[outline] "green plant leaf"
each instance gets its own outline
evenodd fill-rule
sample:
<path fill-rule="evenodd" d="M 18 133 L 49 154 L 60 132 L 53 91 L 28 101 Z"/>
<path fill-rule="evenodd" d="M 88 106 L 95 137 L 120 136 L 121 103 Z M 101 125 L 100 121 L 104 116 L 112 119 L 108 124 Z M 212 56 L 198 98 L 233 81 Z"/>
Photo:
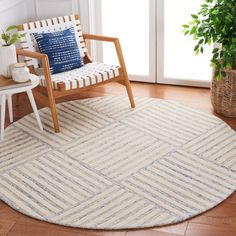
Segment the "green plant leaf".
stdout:
<path fill-rule="evenodd" d="M 213 59 L 218 59 L 219 55 L 220 54 L 216 52 L 215 54 L 214 52 Z"/>
<path fill-rule="evenodd" d="M 214 15 L 218 15 L 219 11 L 216 9 L 212 11 L 213 16 Z"/>
<path fill-rule="evenodd" d="M 210 66 L 214 68 L 216 65 L 216 64 L 212 62 L 211 61 Z"/>
<path fill-rule="evenodd" d="M 6 33 L 3 33 L 1 36 L 1 37 L 7 46 L 9 39 L 10 41 L 10 35 Z"/>
<path fill-rule="evenodd" d="M 198 46 L 194 45 L 194 52 L 196 55 L 200 53 L 198 52 L 204 53 L 204 45 L 211 45 L 216 42 L 220 46 L 212 50 L 212 54 L 211 65 L 216 69 L 216 73 L 220 78 L 224 77 L 224 73 L 222 71 L 230 66 L 232 67 L 233 60 L 236 58 L 236 7 L 235 0 L 202 0 L 202 4 L 200 6 L 200 10 L 196 13 L 190 15 L 191 19 L 193 19 L 183 28 L 187 29 L 183 35 L 191 35 L 194 40 L 198 40 Z"/>
<path fill-rule="evenodd" d="M 12 36 L 8 43 L 10 45 L 14 44 L 19 41 L 21 37 L 20 36 L 19 34 L 16 34 L 12 35 Z"/>
<path fill-rule="evenodd" d="M 195 34 L 197 29 L 196 25 L 195 27 L 194 25 L 190 31 L 190 34 Z"/>
<path fill-rule="evenodd" d="M 207 42 L 208 45 L 210 46 L 212 43 L 212 39 L 210 37 Z"/>
<path fill-rule="evenodd" d="M 219 50 L 219 48 L 214 48 L 212 52 L 213 54 L 218 52 Z"/>
<path fill-rule="evenodd" d="M 197 33 L 194 33 L 194 37 L 193 38 L 194 40 L 198 40 L 199 39 Z"/>
<path fill-rule="evenodd" d="M 199 49 L 199 45 L 197 45 L 194 47 L 194 51 L 197 51 Z"/>
<path fill-rule="evenodd" d="M 216 74 L 216 79 L 218 82 L 221 78 L 221 75 L 220 74 Z"/>
<path fill-rule="evenodd" d="M 11 25 L 13 26 L 9 26 L 6 30 L 7 31 L 2 31 L 3 33 L 1 35 L 2 40 L 5 42 L 5 45 L 10 45 L 14 44 L 20 40 L 24 35 L 25 37 L 25 34 L 13 33 L 16 31 L 11 32 L 9 32 L 18 28 L 16 25 Z"/>
<path fill-rule="evenodd" d="M 225 67 L 228 69 L 232 69 L 232 63 L 230 63 L 228 62 Z"/>
<path fill-rule="evenodd" d="M 204 41 L 204 39 L 201 39 L 199 42 L 199 44 L 202 44 Z"/>
<path fill-rule="evenodd" d="M 6 29 L 6 32 L 8 32 L 12 30 L 17 30 L 18 28 L 18 26 L 14 25 L 10 26 Z"/>
<path fill-rule="evenodd" d="M 222 71 L 221 74 L 224 78 L 226 76 L 226 72 L 224 71 Z"/>
<path fill-rule="evenodd" d="M 198 19 L 198 16 L 195 14 L 191 14 L 192 18 L 194 19 Z"/>
<path fill-rule="evenodd" d="M 185 35 L 189 34 L 189 31 L 185 31 L 184 34 Z"/>

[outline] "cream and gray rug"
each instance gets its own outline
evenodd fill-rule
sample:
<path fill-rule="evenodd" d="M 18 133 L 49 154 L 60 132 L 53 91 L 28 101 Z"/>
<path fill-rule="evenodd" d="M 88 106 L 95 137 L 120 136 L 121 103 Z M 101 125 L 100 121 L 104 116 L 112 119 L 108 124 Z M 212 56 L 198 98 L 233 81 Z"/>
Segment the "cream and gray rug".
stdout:
<path fill-rule="evenodd" d="M 132 111 L 129 107 L 129 103 L 126 97 L 101 97 L 69 102 L 58 105 L 61 133 L 57 134 L 53 132 L 49 108 L 41 110 L 40 114 L 45 131 L 41 134 L 32 113 L 7 128 L 4 141 L 0 143 L 0 198 L 13 208 L 29 216 L 42 220 L 68 226 L 96 229 L 116 229 L 139 228 L 164 225 L 179 222 L 199 214 L 217 205 L 236 190 L 236 134 L 229 126 L 216 117 L 171 101 L 143 98 L 136 98 L 137 108 Z"/>

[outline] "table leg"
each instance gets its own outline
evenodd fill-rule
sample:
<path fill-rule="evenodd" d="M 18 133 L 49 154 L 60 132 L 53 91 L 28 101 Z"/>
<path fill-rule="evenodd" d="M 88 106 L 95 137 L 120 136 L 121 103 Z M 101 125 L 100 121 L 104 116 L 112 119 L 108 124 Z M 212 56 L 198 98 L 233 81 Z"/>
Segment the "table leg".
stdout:
<path fill-rule="evenodd" d="M 42 132 L 43 128 L 39 115 L 35 101 L 31 90 L 27 90 L 29 91 L 26 91 L 30 101 L 31 105 L 36 117 L 39 127 Z"/>
<path fill-rule="evenodd" d="M 18 93 L 16 94 L 15 95 L 15 105 L 18 106 L 19 106 L 19 100 L 20 94 Z"/>
<path fill-rule="evenodd" d="M 4 133 L 5 117 L 5 112 L 6 104 L 5 106 L 6 102 L 6 95 L 1 95 L 1 139 L 2 141 L 4 137 Z"/>
<path fill-rule="evenodd" d="M 12 101 L 12 94 L 8 94 L 7 97 L 8 107 L 9 113 L 10 123 L 13 123 L 13 116 Z"/>

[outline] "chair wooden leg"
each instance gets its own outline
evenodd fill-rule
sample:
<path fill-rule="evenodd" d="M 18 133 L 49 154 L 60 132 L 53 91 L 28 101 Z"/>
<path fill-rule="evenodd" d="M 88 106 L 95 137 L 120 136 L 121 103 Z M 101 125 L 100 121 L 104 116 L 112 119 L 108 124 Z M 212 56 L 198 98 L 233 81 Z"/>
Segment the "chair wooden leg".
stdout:
<path fill-rule="evenodd" d="M 58 117 L 57 111 L 56 104 L 53 91 L 52 88 L 48 88 L 47 86 L 47 96 L 45 96 L 46 101 L 43 102 L 48 105 L 51 111 L 53 123 L 55 132 L 58 133 L 60 132 Z"/>
<path fill-rule="evenodd" d="M 117 54 L 122 71 L 123 71 L 124 83 L 126 87 L 127 92 L 130 102 L 131 108 L 135 108 L 135 102 L 134 100 L 132 91 L 128 76 L 128 75 L 125 63 L 122 51 L 119 40 L 118 39 L 114 41 L 115 45 L 115 46 Z"/>
<path fill-rule="evenodd" d="M 56 104 L 53 92 L 51 89 L 52 88 L 47 88 L 47 93 L 43 92 L 45 93 L 40 92 L 40 90 L 37 90 L 37 88 L 33 91 L 35 99 L 40 104 L 44 106 L 49 107 L 51 111 L 54 128 L 54 129 L 56 133 L 60 132 L 59 124 L 58 119 Z M 49 95 L 50 93 L 50 97 Z"/>
<path fill-rule="evenodd" d="M 49 104 L 51 111 L 53 121 L 54 127 L 55 132 L 58 133 L 60 132 L 58 117 L 57 110 L 56 106 L 55 99 L 50 99 L 49 97 Z"/>
<path fill-rule="evenodd" d="M 47 56 L 45 56 L 42 60 L 42 66 L 44 69 L 44 74 L 46 82 L 47 88 L 47 94 L 49 106 L 51 110 L 52 117 L 54 126 L 54 129 L 56 133 L 60 132 L 58 117 L 57 111 L 54 94 L 52 86 L 51 78 L 49 61 Z"/>
<path fill-rule="evenodd" d="M 132 90 L 131 87 L 129 79 L 127 74 L 124 74 L 124 81 L 126 88 L 130 103 L 131 107 L 131 108 L 135 108 L 135 103 Z"/>

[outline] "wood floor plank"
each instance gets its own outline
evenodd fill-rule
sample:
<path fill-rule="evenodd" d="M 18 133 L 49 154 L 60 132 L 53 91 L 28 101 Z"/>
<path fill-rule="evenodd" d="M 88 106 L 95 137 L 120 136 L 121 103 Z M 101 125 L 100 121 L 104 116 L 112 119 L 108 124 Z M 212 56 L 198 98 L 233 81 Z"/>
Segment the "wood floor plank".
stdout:
<path fill-rule="evenodd" d="M 23 215 L 10 208 L 4 203 L 0 201 L 0 220 L 2 220 L 2 229 L 8 229 L 13 222 L 16 222 L 10 230 L 7 236 L 36 236 L 40 235 L 47 236 L 65 236 L 81 236 L 98 236 L 103 235 L 107 236 L 112 235 L 125 236 L 125 231 L 114 232 L 110 231 L 106 232 L 100 231 L 90 231 L 79 229 L 70 228 L 54 225 L 39 221 Z M 160 98 L 163 99 L 171 99 L 180 102 L 184 104 L 216 115 L 229 124 L 232 128 L 236 130 L 236 119 L 223 117 L 214 113 L 210 100 L 210 93 L 209 89 L 203 88 L 196 88 L 179 86 L 157 85 L 141 83 L 132 83 L 133 91 L 135 96 Z M 191 236 L 236 236 L 236 223 L 235 215 L 236 193 L 235 193 L 217 207 L 191 220 L 187 228 L 186 235 Z M 125 88 L 117 84 L 113 83 L 103 86 L 94 88 L 83 92 L 79 94 L 60 99 L 58 102 L 68 101 L 72 99 L 76 99 L 101 96 L 114 95 L 126 95 Z M 182 236 L 186 225 L 186 222 L 172 226 L 136 231 L 128 231 L 126 235 L 131 236 L 135 235 L 140 236 Z M 14 117 L 15 121 L 32 112 L 30 104 L 26 95 L 25 94 L 20 96 L 20 106 L 15 106 L 13 101 Z M 6 236 L 6 234 L 0 232 L 0 236 Z M 9 119 L 7 114 L 7 125 L 9 125 Z M 40 103 L 37 107 L 41 108 Z"/>
<path fill-rule="evenodd" d="M 132 231 L 128 231 L 126 234 L 126 236 L 182 236 L 179 234 L 164 232 L 157 231 L 153 229 L 148 229 L 146 230 L 142 230 Z"/>
<path fill-rule="evenodd" d="M 220 204 L 213 210 L 206 212 L 207 217 L 208 216 L 219 217 L 228 217 L 233 216 L 231 217 L 236 217 L 236 204 L 232 203 L 228 203 L 227 200 L 224 204 Z"/>
<path fill-rule="evenodd" d="M 7 235 L 8 236 L 55 236 L 106 236 L 125 236 L 126 231 L 101 231 L 85 230 L 67 227 L 60 226 L 38 221 L 38 222 L 31 223 L 25 222 L 18 222 L 15 224 L 11 230 Z"/>
<path fill-rule="evenodd" d="M 189 223 L 185 236 L 235 236 L 236 234 L 236 227 L 229 227 L 213 225 L 203 224 L 193 223 Z"/>
<path fill-rule="evenodd" d="M 0 201 L 0 209 L 4 208 L 5 206 L 4 202 Z"/>
<path fill-rule="evenodd" d="M 214 226 L 229 227 L 235 227 L 236 229 L 236 204 L 232 201 L 229 199 L 219 205 L 213 209 L 197 217 L 196 217 L 189 221 L 193 223 L 194 223 L 210 225 Z M 232 199 L 236 198 L 232 196 Z M 236 194 L 233 195 L 236 196 Z"/>
<path fill-rule="evenodd" d="M 215 226 L 228 227 L 232 227 L 234 228 L 236 224 L 236 217 L 231 217 L 233 216 L 227 217 L 213 217 L 211 216 L 203 215 L 198 217 L 193 221 L 190 222 L 195 223 L 201 224 Z"/>
<path fill-rule="evenodd" d="M 233 194 L 224 202 L 236 204 L 236 194 Z"/>
<path fill-rule="evenodd" d="M 60 236 L 61 235 L 76 235 L 81 236 L 79 235 L 92 236 L 124 236 L 126 231 L 110 231 L 112 232 L 107 231 L 105 232 L 101 231 L 87 230 L 83 230 L 75 228 L 65 227 L 48 223 L 26 216 L 16 211 L 8 206 L 5 206 L 0 213 L 0 219 L 5 218 L 9 221 L 13 222 L 17 222 L 11 231 L 8 235 L 25 235 L 23 236 L 32 235 L 53 235 L 57 234 L 54 232 L 58 232 Z M 0 220 L 0 224 L 1 226 L 1 222 Z"/>
<path fill-rule="evenodd" d="M 184 236 L 185 233 L 187 228 L 188 222 L 184 222 L 182 223 L 181 223 L 169 226 L 163 227 L 154 228 L 153 230 L 159 232 L 164 232 L 168 233 L 175 234 L 179 235 Z"/>
<path fill-rule="evenodd" d="M 0 235 L 7 235 L 8 231 L 9 232 L 16 222 L 11 220 L 8 220 L 0 218 Z"/>
<path fill-rule="evenodd" d="M 8 205 L 4 204 L 4 209 L 3 207 L 0 211 L 0 219 L 4 219 L 13 221 L 17 221 L 21 218 L 24 218 L 25 216 L 19 212 L 16 211 L 10 207 Z"/>

